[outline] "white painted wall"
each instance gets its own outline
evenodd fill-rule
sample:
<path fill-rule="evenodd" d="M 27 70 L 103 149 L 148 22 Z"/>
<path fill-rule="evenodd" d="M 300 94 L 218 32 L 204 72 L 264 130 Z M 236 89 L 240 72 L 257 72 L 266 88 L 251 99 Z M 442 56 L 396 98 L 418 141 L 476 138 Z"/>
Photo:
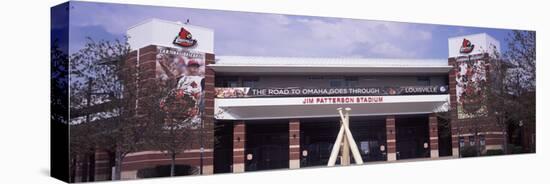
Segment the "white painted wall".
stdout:
<path fill-rule="evenodd" d="M 454 37 L 448 39 L 449 58 L 454 57 L 464 56 L 485 53 L 493 54 L 493 46 L 496 47 L 496 51 L 500 53 L 500 43 L 496 39 L 485 33 L 478 33 L 480 34 L 475 34 L 462 36 Z M 467 39 L 474 45 L 474 49 L 471 53 L 467 54 L 460 53 L 460 48 L 462 44 L 463 39 Z"/>
<path fill-rule="evenodd" d="M 199 52 L 210 53 L 214 53 L 214 31 L 211 29 L 182 23 L 156 19 L 148 19 L 143 22 L 131 27 L 127 31 L 127 35 L 129 38 L 129 43 L 132 50 L 144 47 L 150 45 L 155 45 L 176 48 L 183 48 L 173 44 L 173 41 L 178 34 L 182 26 L 192 34 L 193 38 L 197 40 L 196 46 L 187 48 L 186 49 Z"/>

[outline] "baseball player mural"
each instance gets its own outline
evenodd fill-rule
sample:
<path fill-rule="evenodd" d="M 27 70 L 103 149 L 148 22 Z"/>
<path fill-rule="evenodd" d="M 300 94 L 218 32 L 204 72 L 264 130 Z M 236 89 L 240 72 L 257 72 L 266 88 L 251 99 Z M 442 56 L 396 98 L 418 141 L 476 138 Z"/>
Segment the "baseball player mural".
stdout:
<path fill-rule="evenodd" d="M 482 88 L 486 81 L 486 68 L 484 60 L 471 60 L 467 59 L 469 60 L 457 61 L 457 73 L 456 77 L 457 85 L 456 89 L 457 97 L 457 102 L 458 118 L 460 119 L 471 118 L 481 116 L 485 114 L 486 110 L 485 103 L 482 101 L 485 99 Z"/>
<path fill-rule="evenodd" d="M 494 57 L 494 53 L 500 52 L 500 43 L 495 39 L 485 33 L 480 33 L 469 35 L 449 38 L 449 61 L 453 61 L 454 68 L 456 72 L 454 78 L 456 82 L 456 102 L 457 118 L 462 119 L 479 118 L 488 116 L 487 92 L 490 88 L 490 84 L 489 71 L 491 58 Z"/>
<path fill-rule="evenodd" d="M 173 120 L 181 122 L 184 127 L 197 128 L 201 125 L 201 115 L 203 111 L 203 107 L 204 101 L 203 97 L 205 65 L 204 67 L 205 55 L 202 53 L 198 53 L 189 51 L 170 48 L 159 47 L 159 51 L 157 55 L 157 76 L 161 81 L 161 85 L 169 91 L 161 104 L 161 108 L 170 113 L 167 113 Z"/>

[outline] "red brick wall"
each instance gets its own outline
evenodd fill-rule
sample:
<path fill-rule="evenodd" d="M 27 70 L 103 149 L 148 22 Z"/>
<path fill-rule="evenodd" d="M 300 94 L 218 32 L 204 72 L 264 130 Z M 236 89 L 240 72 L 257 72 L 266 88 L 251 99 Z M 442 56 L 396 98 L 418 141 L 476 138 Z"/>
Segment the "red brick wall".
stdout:
<path fill-rule="evenodd" d="M 133 108 L 127 108 L 138 116 L 146 116 L 146 109 L 153 108 L 157 108 L 153 102 L 147 101 L 153 98 L 151 92 L 158 88 L 158 80 L 156 77 L 156 57 L 158 53 L 157 45 L 150 45 L 139 49 L 139 57 L 137 51 L 132 51 L 126 60 L 124 70 L 127 78 L 125 96 L 132 99 L 137 99 L 129 102 L 128 106 Z M 203 157 L 203 174 L 209 174 L 213 173 L 213 148 L 214 144 L 213 133 L 213 110 L 214 72 L 210 67 L 206 67 L 205 76 L 205 110 L 202 116 L 204 122 L 203 137 L 204 152 Z M 123 167 L 123 171 L 128 171 L 170 164 L 169 156 L 154 150 L 142 150 L 147 152 L 147 154 L 129 154 L 124 160 Z M 191 148 L 176 156 L 176 163 L 196 166 L 198 169 L 200 166 L 200 139 L 198 136 L 192 144 Z M 215 54 L 205 53 L 205 64 L 210 64 L 215 62 Z"/>
<path fill-rule="evenodd" d="M 438 121 L 437 117 L 435 113 L 431 113 L 429 116 L 429 135 L 431 155 L 432 158 L 436 158 L 439 157 L 439 153 L 438 136 Z"/>
<path fill-rule="evenodd" d="M 203 174 L 213 174 L 213 160 L 214 138 L 214 100 L 215 94 L 214 92 L 215 88 L 214 84 L 215 78 L 215 71 L 207 65 L 216 63 L 215 62 L 215 55 L 210 53 L 206 53 L 205 58 L 205 63 L 207 66 L 205 68 L 205 83 L 204 96 L 205 104 L 204 111 L 202 117 L 204 125 L 203 133 L 205 138 L 204 144 L 204 148 L 211 151 L 205 153 L 205 161 L 204 165 L 208 165 L 208 170 L 203 170 Z"/>
<path fill-rule="evenodd" d="M 453 149 L 459 149 L 459 137 L 462 136 L 474 133 L 473 129 L 477 129 L 480 135 L 486 135 L 486 145 L 502 145 L 503 141 L 502 136 L 495 136 L 494 133 L 502 133 L 502 129 L 497 123 L 494 117 L 484 117 L 464 119 L 458 119 L 457 105 L 456 86 L 457 85 L 456 78 L 457 73 L 456 58 L 449 58 L 448 61 L 449 66 L 453 66 L 449 73 L 449 91 L 451 104 L 450 111 L 450 118 L 452 138 L 452 145 Z M 455 152 L 452 156 L 458 156 Z M 488 56 L 489 55 L 485 55 L 486 61 Z"/>
<path fill-rule="evenodd" d="M 298 168 L 300 167 L 299 163 L 300 157 L 300 123 L 299 119 L 290 119 L 289 122 L 289 167 L 292 168 Z"/>
<path fill-rule="evenodd" d="M 146 152 L 130 154 L 125 158 L 122 170 L 125 171 L 130 171 L 153 167 L 161 165 L 170 165 L 172 159 L 165 153 L 160 152 L 156 151 L 149 151 L 151 152 Z M 192 165 L 198 167 L 200 164 L 200 154 L 199 150 L 187 150 L 184 152 L 176 155 L 176 164 L 188 165 Z M 204 165 L 213 165 L 212 158 L 208 159 L 204 159 L 203 162 Z"/>
<path fill-rule="evenodd" d="M 111 172 L 110 157 L 108 152 L 104 151 L 99 151 L 99 150 L 95 152 L 95 180 L 98 181 L 107 180 L 111 179 Z"/>
<path fill-rule="evenodd" d="M 245 150 L 244 152 L 246 141 L 246 125 L 244 121 L 236 121 L 234 122 L 233 133 L 233 172 L 244 172 L 245 154 Z"/>
<path fill-rule="evenodd" d="M 386 116 L 386 131 L 387 145 L 386 147 L 387 151 L 388 161 L 392 161 L 396 160 L 396 135 L 395 116 L 391 115 L 387 115 L 389 116 Z"/>
<path fill-rule="evenodd" d="M 457 113 L 457 109 L 456 82 L 456 59 L 454 58 L 449 58 L 448 61 L 449 66 L 453 66 L 453 67 L 449 72 L 449 85 L 450 105 L 451 103 L 450 110 L 450 119 L 452 139 L 452 147 L 455 151 L 459 149 L 458 128 Z M 458 157 L 458 152 L 454 151 L 453 152 L 453 156 Z"/>

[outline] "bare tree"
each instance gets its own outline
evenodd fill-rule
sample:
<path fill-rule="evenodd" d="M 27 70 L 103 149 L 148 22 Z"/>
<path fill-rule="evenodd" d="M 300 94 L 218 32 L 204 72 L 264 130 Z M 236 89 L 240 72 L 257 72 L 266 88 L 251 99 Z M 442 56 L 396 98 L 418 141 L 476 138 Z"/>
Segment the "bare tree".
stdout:
<path fill-rule="evenodd" d="M 109 150 L 115 153 L 115 174 L 114 179 L 121 179 L 121 168 L 124 157 L 129 153 L 141 150 L 147 146 L 150 141 L 151 127 L 155 122 L 154 117 L 156 108 L 145 108 L 154 110 L 151 112 L 144 112 L 143 116 L 138 118 L 135 107 L 135 90 L 128 90 L 133 83 L 135 77 L 136 71 L 131 71 L 131 67 L 127 67 L 125 63 L 129 54 L 130 50 L 129 46 L 127 42 L 118 40 L 112 41 L 101 41 L 97 42 L 88 37 L 88 40 L 82 49 L 71 55 L 71 60 L 70 67 L 71 104 L 74 109 L 71 113 L 73 125 L 90 124 L 89 127 L 93 127 L 94 132 L 72 133 L 76 136 L 96 143 L 95 145 L 103 149 Z"/>
<path fill-rule="evenodd" d="M 69 118 L 68 111 L 69 113 L 68 83 L 69 59 L 68 55 L 64 50 L 60 48 L 59 40 L 53 40 L 50 50 L 51 68 L 51 86 L 50 90 L 51 96 L 51 114 L 52 130 L 62 130 L 68 131 Z M 73 139 L 69 138 L 70 143 L 69 150 L 69 181 L 75 182 L 74 181 L 76 166 L 76 154 L 77 148 L 72 148 Z M 54 136 L 66 136 L 64 135 L 51 135 Z M 52 137 L 52 140 L 59 140 Z M 67 137 L 62 137 L 63 141 Z"/>
<path fill-rule="evenodd" d="M 114 179 L 121 179 L 121 169 L 124 158 L 130 153 L 150 149 L 165 151 L 171 156 L 171 176 L 175 175 L 175 157 L 191 146 L 198 131 L 188 126 L 191 118 L 199 113 L 197 106 L 198 101 L 191 95 L 180 89 L 176 89 L 177 75 L 168 72 L 170 79 L 164 84 L 160 79 L 153 79 L 145 83 L 140 78 L 139 66 L 128 61 L 130 50 L 127 41 L 101 41 L 97 42 L 89 38 L 83 49 L 71 55 L 71 108 L 72 124 L 75 128 L 73 146 L 77 147 L 86 146 L 86 149 L 74 149 L 78 150 L 88 150 L 104 149 L 115 154 L 115 172 Z M 166 71 L 166 66 L 161 64 Z"/>
<path fill-rule="evenodd" d="M 158 61 L 161 67 L 167 75 L 168 79 L 164 81 L 159 81 L 159 86 L 161 97 L 162 98 L 159 104 L 159 107 L 162 112 L 163 123 L 156 128 L 158 133 L 155 139 L 155 148 L 156 148 L 165 152 L 171 157 L 170 176 L 175 176 L 175 170 L 176 156 L 192 146 L 197 137 L 201 135 L 191 123 L 193 117 L 199 113 L 198 105 L 199 101 L 191 94 L 182 89 L 177 88 L 176 86 L 178 78 L 178 74 L 174 73 L 175 70 L 167 64 L 168 56 L 164 56 Z"/>
<path fill-rule="evenodd" d="M 518 80 L 521 84 L 521 89 L 525 91 L 534 91 L 536 87 L 536 33 L 533 31 L 524 31 L 514 30 L 509 36 L 506 40 L 509 48 L 507 52 L 503 56 L 513 65 L 514 69 L 512 72 L 519 76 Z"/>
<path fill-rule="evenodd" d="M 488 76 L 490 83 L 483 88 L 487 96 L 488 113 L 492 116 L 496 118 L 497 125 L 502 128 L 503 148 L 504 153 L 508 153 L 508 127 L 512 125 L 520 125 L 521 122 L 535 123 L 535 111 L 536 103 L 534 94 L 536 89 L 536 67 L 535 69 L 536 56 L 535 33 L 530 31 L 513 31 L 507 40 L 509 48 L 503 55 L 497 52 L 493 53 L 491 58 L 488 62 L 489 69 Z"/>
<path fill-rule="evenodd" d="M 504 58 L 510 62 L 513 68 L 510 72 L 509 86 L 508 84 L 507 89 L 516 99 L 517 108 L 513 115 L 516 120 L 521 121 L 526 123 L 530 123 L 534 125 L 536 112 L 536 59 L 536 33 L 533 31 L 519 31 L 517 30 L 512 32 L 507 40 L 509 49 L 504 55 Z"/>
<path fill-rule="evenodd" d="M 514 121 L 510 122 L 518 126 L 526 125 L 535 126 L 536 116 L 536 33 L 533 31 L 526 31 L 514 30 L 508 37 L 507 42 L 509 49 L 504 55 L 505 60 L 509 61 L 511 64 L 510 76 L 508 80 L 507 91 L 511 94 L 514 107 L 513 111 L 508 112 L 507 115 Z"/>
<path fill-rule="evenodd" d="M 51 116 L 52 121 L 67 124 L 67 119 L 66 114 L 69 108 L 67 103 L 68 99 L 68 91 L 67 86 L 68 80 L 68 68 L 67 68 L 69 61 L 68 56 L 63 50 L 59 48 L 59 44 L 57 40 L 52 43 L 51 54 L 52 67 L 51 74 L 52 82 L 50 91 L 52 96 L 51 101 L 51 106 L 56 108 L 52 108 L 51 111 L 52 111 Z"/>

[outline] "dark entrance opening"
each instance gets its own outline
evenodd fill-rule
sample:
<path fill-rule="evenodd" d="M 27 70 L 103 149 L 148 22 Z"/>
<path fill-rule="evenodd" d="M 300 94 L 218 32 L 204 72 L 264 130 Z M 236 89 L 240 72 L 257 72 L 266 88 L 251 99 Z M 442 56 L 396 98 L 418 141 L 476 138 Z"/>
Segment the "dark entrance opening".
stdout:
<path fill-rule="evenodd" d="M 387 143 L 386 134 L 385 117 L 350 117 L 350 128 L 354 138 L 361 153 L 362 158 L 364 162 L 373 161 L 383 161 L 387 160 L 387 155 L 386 151 Z M 353 162 L 353 156 L 352 159 Z"/>
<path fill-rule="evenodd" d="M 430 157 L 429 138 L 428 115 L 409 115 L 405 116 L 397 116 L 395 120 L 396 122 L 396 137 L 397 159 L 423 158 Z"/>
<path fill-rule="evenodd" d="M 245 171 L 253 171 L 284 168 L 289 168 L 289 133 L 288 121 L 279 121 L 273 120 L 271 121 L 247 121 L 246 126 L 245 160 Z"/>
<path fill-rule="evenodd" d="M 216 121 L 214 131 L 215 138 L 214 143 L 214 173 L 227 173 L 231 172 L 231 168 L 233 163 L 233 123 L 229 121 Z"/>
<path fill-rule="evenodd" d="M 325 118 L 321 119 L 301 119 L 300 122 L 301 137 L 300 142 L 300 151 L 301 149 L 300 158 L 300 167 L 317 166 L 326 165 L 328 162 L 334 142 L 337 136 L 339 130 L 339 126 L 338 119 L 334 118 Z M 339 164 L 339 159 L 338 159 L 336 164 Z M 303 155 L 305 151 L 307 154 Z"/>
<path fill-rule="evenodd" d="M 440 157 L 447 156 L 452 156 L 452 138 L 450 122 L 449 120 L 442 118 L 438 118 L 438 137 L 439 155 Z"/>
<path fill-rule="evenodd" d="M 317 119 L 300 119 L 301 139 L 301 163 L 300 167 L 317 166 L 325 165 L 327 164 L 336 138 L 340 127 L 339 118 L 321 118 Z M 362 158 L 364 162 L 373 161 L 379 161 L 386 160 L 386 144 L 385 121 L 384 117 L 350 117 L 350 128 L 357 145 L 361 153 Z M 339 159 L 337 159 L 336 164 L 339 164 Z M 356 162 L 352 158 L 352 163 Z M 303 155 L 305 150 L 307 154 Z"/>

